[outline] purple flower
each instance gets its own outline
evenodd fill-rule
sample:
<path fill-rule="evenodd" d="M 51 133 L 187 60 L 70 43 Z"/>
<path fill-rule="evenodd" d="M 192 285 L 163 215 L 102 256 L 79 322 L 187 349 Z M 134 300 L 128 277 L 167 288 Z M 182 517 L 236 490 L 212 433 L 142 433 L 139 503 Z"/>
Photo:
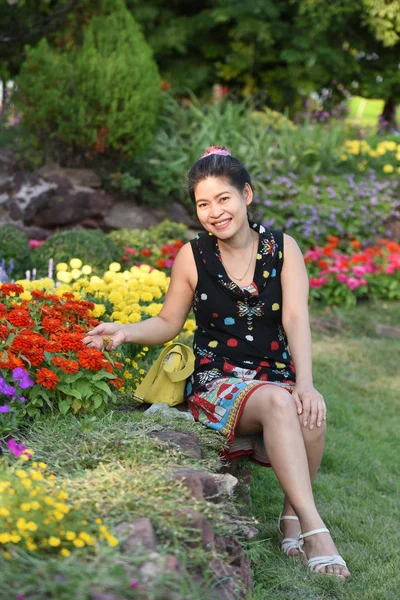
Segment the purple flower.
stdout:
<path fill-rule="evenodd" d="M 10 439 L 7 444 L 7 446 L 11 453 L 16 457 L 20 457 L 22 453 L 26 450 L 26 446 L 23 444 L 18 444 L 15 439 Z"/>
<path fill-rule="evenodd" d="M 10 412 L 10 409 L 8 405 L 3 405 L 1 406 L 0 407 L 0 413 L 3 413 Z"/>
<path fill-rule="evenodd" d="M 7 396 L 11 396 L 11 397 L 15 396 L 16 390 L 11 386 L 7 384 L 4 378 L 0 377 L 0 393 L 1 393 Z"/>
<path fill-rule="evenodd" d="M 132 579 L 129 584 L 131 588 L 137 588 L 139 585 L 139 581 L 134 579 Z"/>
<path fill-rule="evenodd" d="M 17 382 L 18 382 L 18 384 L 21 389 L 26 389 L 35 385 L 33 380 L 31 379 L 30 378 L 28 373 L 25 369 L 21 368 L 15 368 L 12 372 L 12 379 Z"/>

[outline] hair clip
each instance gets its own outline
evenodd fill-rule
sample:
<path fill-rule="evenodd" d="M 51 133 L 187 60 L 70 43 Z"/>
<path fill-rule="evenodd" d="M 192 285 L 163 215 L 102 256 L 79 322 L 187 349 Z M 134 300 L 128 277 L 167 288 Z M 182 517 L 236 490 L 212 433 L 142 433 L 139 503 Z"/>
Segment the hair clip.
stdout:
<path fill-rule="evenodd" d="M 232 156 L 230 152 L 223 146 L 219 145 L 213 145 L 208 148 L 200 158 L 203 158 L 208 156 L 214 154 L 225 156 Z"/>

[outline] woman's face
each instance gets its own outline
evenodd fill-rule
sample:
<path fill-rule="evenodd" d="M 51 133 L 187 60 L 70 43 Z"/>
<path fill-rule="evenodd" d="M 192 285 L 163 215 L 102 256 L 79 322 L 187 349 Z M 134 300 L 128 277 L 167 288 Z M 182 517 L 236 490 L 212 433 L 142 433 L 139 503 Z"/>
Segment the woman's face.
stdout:
<path fill-rule="evenodd" d="M 229 239 L 247 223 L 247 206 L 252 202 L 253 196 L 252 189 L 247 183 L 242 193 L 235 187 L 231 185 L 226 178 L 208 177 L 198 183 L 194 191 L 195 195 L 196 207 L 197 215 L 203 227 L 220 239 Z"/>

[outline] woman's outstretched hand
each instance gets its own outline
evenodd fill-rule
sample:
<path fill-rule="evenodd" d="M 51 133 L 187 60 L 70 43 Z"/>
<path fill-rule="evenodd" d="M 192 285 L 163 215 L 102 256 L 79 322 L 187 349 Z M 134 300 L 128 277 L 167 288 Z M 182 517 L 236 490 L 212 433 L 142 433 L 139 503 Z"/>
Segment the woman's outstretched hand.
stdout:
<path fill-rule="evenodd" d="M 124 324 L 112 323 L 102 323 L 89 332 L 83 340 L 83 343 L 90 348 L 96 348 L 100 350 L 104 350 L 113 351 L 119 345 L 126 342 L 126 330 Z"/>
<path fill-rule="evenodd" d="M 295 387 L 292 394 L 294 400 L 296 404 L 297 411 L 305 428 L 307 425 L 311 431 L 315 426 L 320 427 L 325 420 L 326 422 L 326 405 L 323 396 L 316 390 L 312 384 L 305 385 L 298 382 Z"/>

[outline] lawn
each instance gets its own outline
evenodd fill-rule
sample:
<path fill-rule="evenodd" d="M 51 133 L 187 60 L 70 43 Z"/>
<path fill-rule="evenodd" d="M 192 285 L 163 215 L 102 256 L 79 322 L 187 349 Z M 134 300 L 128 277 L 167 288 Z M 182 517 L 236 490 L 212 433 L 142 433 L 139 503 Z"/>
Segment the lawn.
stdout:
<path fill-rule="evenodd" d="M 385 307 L 364 305 L 352 310 L 317 312 L 314 319 L 314 342 L 314 374 L 316 386 L 324 395 L 328 408 L 328 429 L 325 453 L 320 472 L 314 487 L 317 505 L 352 573 L 351 581 L 345 583 L 309 574 L 297 559 L 287 559 L 279 550 L 276 529 L 276 521 L 281 509 L 282 493 L 271 470 L 251 466 L 254 478 L 252 493 L 254 515 L 260 521 L 261 533 L 257 541 L 247 544 L 248 553 L 252 560 L 255 585 L 252 600 L 398 600 L 400 585 L 400 551 L 398 543 L 398 530 L 400 518 L 400 471 L 398 450 L 399 426 L 398 414 L 400 378 L 398 370 L 399 340 L 375 337 L 375 322 L 395 324 L 398 319 L 399 305 L 390 304 Z"/>

